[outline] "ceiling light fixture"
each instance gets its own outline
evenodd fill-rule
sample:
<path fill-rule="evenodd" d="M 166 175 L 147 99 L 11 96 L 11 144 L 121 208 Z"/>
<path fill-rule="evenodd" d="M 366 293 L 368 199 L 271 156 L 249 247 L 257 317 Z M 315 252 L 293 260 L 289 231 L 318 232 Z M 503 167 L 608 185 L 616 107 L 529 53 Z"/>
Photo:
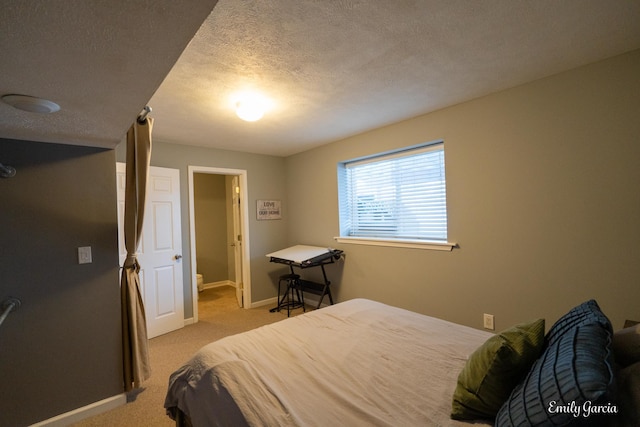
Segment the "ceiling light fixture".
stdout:
<path fill-rule="evenodd" d="M 239 93 L 231 97 L 237 116 L 243 120 L 253 122 L 261 119 L 264 115 L 265 111 L 269 108 L 270 104 L 267 98 L 258 93 L 251 91 Z"/>
<path fill-rule="evenodd" d="M 10 94 L 2 96 L 2 101 L 14 107 L 14 108 L 29 112 L 35 113 L 46 114 L 56 112 L 60 110 L 60 106 L 54 102 L 44 99 L 31 96 L 14 94 Z"/>
<path fill-rule="evenodd" d="M 237 116 L 243 120 L 250 122 L 256 121 L 262 118 L 264 114 L 264 107 L 259 103 L 254 101 L 248 100 L 238 101 L 236 104 L 236 112 Z"/>

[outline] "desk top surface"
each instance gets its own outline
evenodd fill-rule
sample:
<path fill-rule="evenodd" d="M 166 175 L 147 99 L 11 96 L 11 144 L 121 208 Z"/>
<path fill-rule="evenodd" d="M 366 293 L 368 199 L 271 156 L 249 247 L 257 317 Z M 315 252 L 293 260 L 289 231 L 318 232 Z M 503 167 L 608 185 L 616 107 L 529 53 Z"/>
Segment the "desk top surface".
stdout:
<path fill-rule="evenodd" d="M 270 258 L 278 258 L 298 263 L 302 263 L 315 257 L 331 252 L 331 249 L 324 247 L 301 245 L 297 245 L 265 255 Z"/>

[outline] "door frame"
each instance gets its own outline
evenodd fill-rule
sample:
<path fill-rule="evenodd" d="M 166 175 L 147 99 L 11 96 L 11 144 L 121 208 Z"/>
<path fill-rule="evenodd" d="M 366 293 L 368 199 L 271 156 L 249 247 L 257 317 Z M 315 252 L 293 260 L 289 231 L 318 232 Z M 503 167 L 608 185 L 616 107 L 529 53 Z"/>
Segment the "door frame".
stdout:
<path fill-rule="evenodd" d="M 191 273 L 191 280 L 193 311 L 193 323 L 198 322 L 198 302 L 196 252 L 195 221 L 194 182 L 194 174 L 199 173 L 221 175 L 230 175 L 239 177 L 240 196 L 240 228 L 243 242 L 242 249 L 242 263 L 241 280 L 243 284 L 243 306 L 248 309 L 251 305 L 250 257 L 249 221 L 248 204 L 246 200 L 248 184 L 247 183 L 247 170 L 199 166 L 188 165 L 188 182 L 190 245 Z"/>
<path fill-rule="evenodd" d="M 242 204 L 241 202 L 240 195 L 239 176 L 235 175 L 231 177 L 232 189 L 231 187 L 232 194 L 231 201 L 232 205 L 233 231 L 234 239 L 233 243 L 234 261 L 234 279 L 238 288 L 238 273 L 240 273 L 240 289 L 236 289 L 236 298 L 240 307 L 245 307 L 244 302 L 244 286 L 242 282 L 242 268 L 243 262 L 242 249 L 243 245 L 242 236 L 242 230 L 240 225 L 242 216 L 241 211 Z M 227 184 L 226 180 L 227 176 L 225 176 L 225 184 Z M 228 190 L 228 186 L 224 187 Z"/>

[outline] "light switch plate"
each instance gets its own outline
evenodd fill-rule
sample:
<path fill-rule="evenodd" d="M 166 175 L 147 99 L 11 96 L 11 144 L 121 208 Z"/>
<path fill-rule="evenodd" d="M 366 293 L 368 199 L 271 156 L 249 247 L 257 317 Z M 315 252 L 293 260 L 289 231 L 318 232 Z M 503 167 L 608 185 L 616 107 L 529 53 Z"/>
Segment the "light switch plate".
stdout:
<path fill-rule="evenodd" d="M 485 329 L 494 330 L 495 330 L 494 315 L 485 313 L 483 316 L 483 324 Z"/>
<path fill-rule="evenodd" d="M 83 247 L 78 247 L 78 262 L 79 264 L 83 264 L 92 263 L 92 257 L 91 246 L 87 246 Z"/>

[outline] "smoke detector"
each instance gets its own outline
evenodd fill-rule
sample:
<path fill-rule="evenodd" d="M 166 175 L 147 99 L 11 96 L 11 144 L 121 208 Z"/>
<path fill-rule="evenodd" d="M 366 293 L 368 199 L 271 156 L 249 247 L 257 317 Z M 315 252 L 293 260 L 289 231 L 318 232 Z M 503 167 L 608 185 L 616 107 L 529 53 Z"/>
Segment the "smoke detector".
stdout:
<path fill-rule="evenodd" d="M 29 112 L 44 114 L 53 113 L 60 110 L 60 106 L 52 101 L 36 97 L 24 95 L 13 94 L 3 95 L 1 100 L 17 109 Z"/>

